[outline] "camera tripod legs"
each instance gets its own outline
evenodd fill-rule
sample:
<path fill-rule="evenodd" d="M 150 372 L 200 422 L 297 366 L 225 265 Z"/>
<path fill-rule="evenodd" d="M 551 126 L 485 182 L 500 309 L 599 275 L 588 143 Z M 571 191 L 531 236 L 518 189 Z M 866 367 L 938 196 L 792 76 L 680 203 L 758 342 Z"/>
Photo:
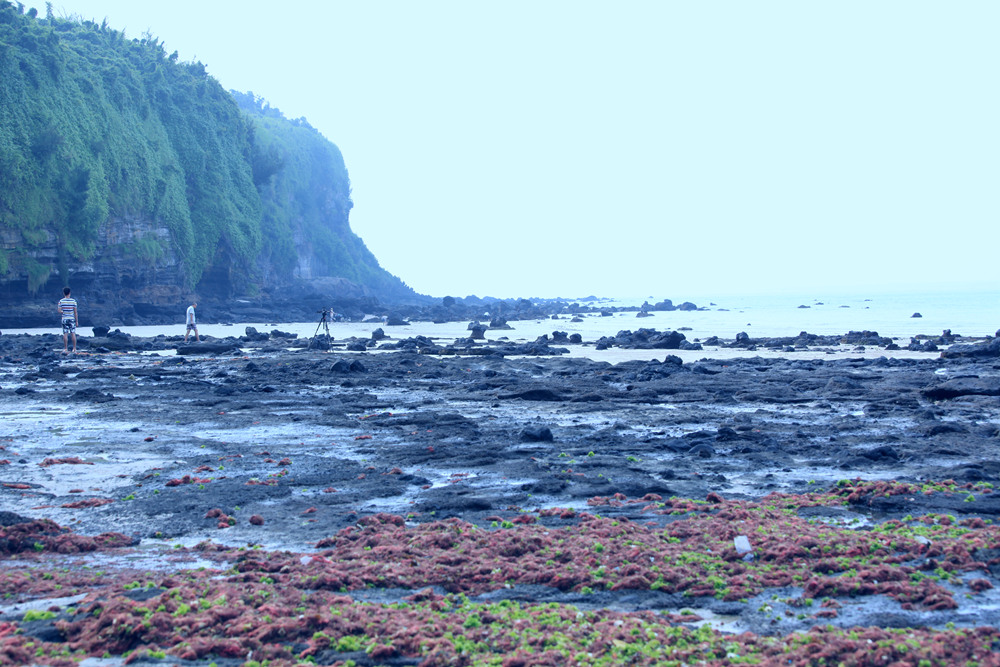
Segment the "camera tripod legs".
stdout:
<path fill-rule="evenodd" d="M 315 333 L 313 334 L 315 338 L 320 332 L 321 327 L 324 331 L 328 341 L 328 343 L 331 337 L 329 327 L 328 321 L 323 320 L 318 325 Z"/>

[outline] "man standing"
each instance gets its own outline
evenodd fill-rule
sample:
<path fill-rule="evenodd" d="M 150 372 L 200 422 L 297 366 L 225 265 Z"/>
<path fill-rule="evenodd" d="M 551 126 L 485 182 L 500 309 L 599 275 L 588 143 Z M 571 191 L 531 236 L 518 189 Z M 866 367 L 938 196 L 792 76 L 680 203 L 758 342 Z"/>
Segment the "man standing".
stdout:
<path fill-rule="evenodd" d="M 57 306 L 58 311 L 61 315 L 62 329 L 64 341 L 64 354 L 68 353 L 68 342 L 71 335 L 73 346 L 72 353 L 75 354 L 77 349 L 77 340 L 75 332 L 78 322 L 78 305 L 76 300 L 71 297 L 71 288 L 65 287 L 63 291 L 64 297 L 58 301 Z"/>
<path fill-rule="evenodd" d="M 196 341 L 200 343 L 200 338 L 196 324 L 196 320 L 195 309 L 198 303 L 194 302 L 187 308 L 186 315 L 186 329 L 184 341 L 187 343 L 189 334 L 193 330 L 195 334 Z"/>

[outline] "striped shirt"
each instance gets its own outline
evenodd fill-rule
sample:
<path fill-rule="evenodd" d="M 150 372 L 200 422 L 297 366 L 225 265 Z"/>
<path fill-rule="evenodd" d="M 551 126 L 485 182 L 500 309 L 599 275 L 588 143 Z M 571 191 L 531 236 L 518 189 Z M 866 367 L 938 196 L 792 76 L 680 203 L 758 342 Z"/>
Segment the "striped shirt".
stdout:
<path fill-rule="evenodd" d="M 75 320 L 76 318 L 77 301 L 70 297 L 65 297 L 58 302 L 58 306 L 64 320 L 66 319 Z"/>

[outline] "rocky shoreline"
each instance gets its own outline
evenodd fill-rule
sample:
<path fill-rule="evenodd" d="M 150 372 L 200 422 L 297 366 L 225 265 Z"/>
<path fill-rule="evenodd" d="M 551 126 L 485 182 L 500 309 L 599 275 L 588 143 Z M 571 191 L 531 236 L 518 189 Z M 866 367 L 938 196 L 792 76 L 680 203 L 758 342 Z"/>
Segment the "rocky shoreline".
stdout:
<path fill-rule="evenodd" d="M 963 655 L 987 665 L 997 654 L 977 648 L 997 641 L 1000 501 L 992 491 L 1000 476 L 1000 338 L 914 337 L 944 348 L 919 357 L 837 358 L 758 357 L 682 359 L 663 352 L 657 360 L 612 364 L 558 354 L 560 346 L 601 342 L 535 341 L 533 351 L 504 341 L 336 340 L 331 352 L 298 340 L 248 332 L 240 339 L 210 341 L 191 351 L 179 337 L 91 339 L 80 356 L 59 356 L 57 336 L 0 336 L 0 404 L 6 416 L 0 438 L 1 574 L 10 586 L 27 566 L 86 597 L 45 605 L 52 615 L 30 627 L 17 603 L 60 597 L 49 585 L 19 586 L 0 616 L 0 655 L 17 656 L 32 639 L 48 651 L 37 664 L 60 664 L 58 650 L 104 651 L 140 662 L 244 664 L 248 650 L 284 665 L 310 654 L 322 664 L 464 664 L 452 620 L 471 638 L 482 621 L 505 599 L 531 609 L 554 603 L 559 614 L 596 614 L 592 622 L 654 634 L 665 647 L 672 628 L 686 628 L 685 640 L 736 645 L 692 662 L 731 664 L 734 649 L 786 664 L 769 646 L 802 632 L 848 651 L 850 628 L 898 627 L 920 648 L 891 654 L 904 665 L 934 659 L 940 643 L 957 648 L 977 625 L 993 628 Z M 201 620 L 212 638 L 197 651 L 140 626 L 146 603 L 126 587 L 137 575 L 129 557 L 154 570 L 142 584 L 179 624 L 175 599 L 186 590 L 185 559 L 210 560 L 236 589 L 278 580 L 303 599 L 315 594 L 343 612 L 365 599 L 387 616 L 448 607 L 449 643 L 410 617 L 418 641 L 348 630 L 334 638 L 329 617 L 294 633 L 296 604 L 275 602 L 270 613 L 292 638 L 247 632 L 226 640 L 223 620 Z M 780 350 L 805 346 L 890 346 L 873 333 L 713 341 L 716 345 Z M 141 618 L 129 640 L 116 642 L 80 620 L 113 606 L 117 615 Z M 66 561 L 58 550 L 111 554 L 105 579 L 82 579 L 93 560 Z M 515 641 L 507 651 L 467 648 L 468 662 L 522 655 L 523 664 L 546 664 Z M 650 331 L 604 344 L 683 343 L 683 335 Z M 634 638 L 601 643 L 607 665 L 623 659 Z M 668 664 L 644 653 L 629 653 L 638 664 Z M 368 549 L 385 565 L 361 570 Z M 552 664 L 592 664 L 552 653 Z M 809 653 L 799 645 L 793 664 L 810 664 Z M 569 546 L 556 558 L 553 534 Z M 748 537 L 750 558 L 733 542 Z M 697 629 L 714 615 L 726 622 Z M 534 621 L 542 636 L 556 631 Z"/>
<path fill-rule="evenodd" d="M 282 321 L 287 322 L 317 321 L 319 312 L 332 309 L 343 320 L 359 322 L 367 318 L 377 321 L 384 319 L 397 323 L 406 321 L 447 322 L 482 320 L 487 327 L 502 328 L 507 321 L 529 320 L 589 314 L 611 315 L 622 312 L 633 312 L 640 316 L 658 312 L 688 311 L 705 309 L 687 301 L 675 305 L 671 299 L 634 306 L 612 306 L 593 295 L 578 299 L 479 298 L 475 296 L 438 298 L 415 294 L 409 301 L 383 300 L 346 282 L 314 280 L 271 293 L 226 299 L 192 296 L 184 302 L 128 303 L 111 302 L 103 298 L 90 299 L 87 293 L 74 294 L 80 303 L 81 325 L 86 328 L 97 326 L 122 327 L 175 324 L 191 300 L 199 302 L 199 317 L 202 321 L 222 323 Z M 29 302 L 13 302 L 0 315 L 0 329 L 26 329 L 53 326 L 54 301 L 36 299 Z"/>

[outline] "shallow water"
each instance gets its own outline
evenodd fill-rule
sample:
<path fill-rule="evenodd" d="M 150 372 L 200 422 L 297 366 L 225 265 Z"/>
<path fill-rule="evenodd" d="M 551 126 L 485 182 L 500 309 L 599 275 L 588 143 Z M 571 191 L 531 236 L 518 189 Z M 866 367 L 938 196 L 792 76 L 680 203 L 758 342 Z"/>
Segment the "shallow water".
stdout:
<path fill-rule="evenodd" d="M 701 299 L 674 299 L 675 306 L 685 300 L 693 301 L 702 310 L 653 312 L 650 317 L 638 318 L 634 312 L 617 313 L 608 317 L 592 314 L 581 315 L 582 322 L 570 322 L 572 315 L 561 315 L 559 319 L 511 321 L 512 330 L 490 330 L 485 334 L 490 341 L 507 337 L 513 341 L 531 340 L 556 330 L 580 334 L 586 342 L 626 329 L 653 328 L 660 330 L 680 330 L 691 340 L 717 336 L 730 339 L 743 330 L 753 337 L 795 336 L 802 331 L 823 335 L 833 335 L 862 330 L 875 331 L 884 336 L 905 338 L 919 334 L 938 335 L 946 329 L 963 336 L 991 336 L 1000 326 L 1000 289 L 981 289 L 966 291 L 918 291 L 896 294 L 723 296 Z M 330 334 L 337 340 L 354 337 L 368 338 L 375 328 L 381 326 L 393 339 L 422 335 L 447 341 L 468 336 L 467 322 L 434 323 L 418 322 L 399 327 L 382 326 L 378 323 L 336 322 L 330 326 Z M 255 322 L 232 324 L 206 322 L 199 323 L 199 332 L 204 336 L 222 337 L 242 335 L 246 326 L 253 326 L 263 333 L 276 329 L 309 338 L 317 333 L 317 322 Z M 176 326 L 148 326 L 116 327 L 124 332 L 143 337 L 184 334 L 182 312 Z M 598 307 L 640 307 L 644 300 L 653 305 L 662 298 L 650 296 L 646 298 L 619 298 L 577 303 Z M 61 333 L 55 321 L 52 328 L 7 330 L 6 333 Z M 485 308 L 482 321 L 487 324 L 491 315 Z M 919 311 L 921 318 L 911 317 Z M 89 330 L 81 327 L 81 335 Z"/>

